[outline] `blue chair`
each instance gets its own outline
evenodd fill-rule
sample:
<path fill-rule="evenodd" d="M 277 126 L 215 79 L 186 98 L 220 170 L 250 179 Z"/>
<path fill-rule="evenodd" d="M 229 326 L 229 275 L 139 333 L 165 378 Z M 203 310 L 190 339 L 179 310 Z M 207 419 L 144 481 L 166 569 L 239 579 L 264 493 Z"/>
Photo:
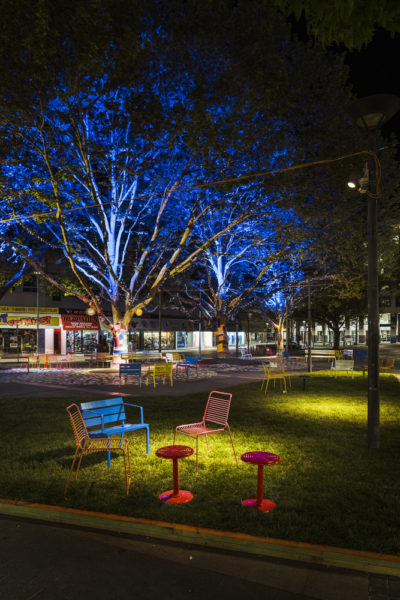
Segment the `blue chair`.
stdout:
<path fill-rule="evenodd" d="M 198 375 L 198 364 L 199 360 L 198 357 L 186 356 L 184 361 L 176 363 L 176 376 L 178 373 L 178 368 L 184 368 L 186 371 L 187 378 L 188 377 L 190 368 L 191 369 L 195 369 L 196 371 L 196 375 Z"/>
<path fill-rule="evenodd" d="M 123 438 L 125 433 L 135 431 L 142 429 L 146 429 L 146 444 L 147 454 L 149 454 L 149 425 L 143 422 L 143 408 L 138 405 L 124 403 L 122 397 L 107 399 L 81 403 L 79 406 L 85 426 L 91 439 L 98 438 L 110 438 L 115 435 Z M 126 423 L 125 405 L 140 409 L 140 422 L 136 423 Z M 110 467 L 111 461 L 111 452 L 108 450 L 108 467 Z"/>
<path fill-rule="evenodd" d="M 128 376 L 133 376 L 138 378 L 139 383 L 139 387 L 141 387 L 142 381 L 142 367 L 141 363 L 130 363 L 122 364 L 122 362 L 119 366 L 119 380 L 121 385 L 121 378 L 125 376 L 125 383 Z"/>

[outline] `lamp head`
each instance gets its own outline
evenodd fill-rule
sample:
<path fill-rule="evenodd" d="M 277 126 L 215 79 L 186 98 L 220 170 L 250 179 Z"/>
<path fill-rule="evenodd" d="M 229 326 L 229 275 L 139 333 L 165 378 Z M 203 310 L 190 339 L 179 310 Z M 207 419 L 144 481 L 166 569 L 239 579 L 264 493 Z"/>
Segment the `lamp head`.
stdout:
<path fill-rule="evenodd" d="M 377 94 L 358 99 L 347 107 L 346 112 L 352 122 L 362 129 L 371 130 L 379 128 L 393 117 L 400 108 L 400 100 L 397 96 L 390 94 Z"/>

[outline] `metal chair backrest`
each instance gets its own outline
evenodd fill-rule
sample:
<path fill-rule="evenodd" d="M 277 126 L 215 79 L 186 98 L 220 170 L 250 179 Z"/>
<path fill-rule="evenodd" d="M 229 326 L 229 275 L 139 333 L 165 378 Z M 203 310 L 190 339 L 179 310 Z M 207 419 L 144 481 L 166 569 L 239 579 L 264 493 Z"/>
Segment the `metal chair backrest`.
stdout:
<path fill-rule="evenodd" d="M 141 371 L 142 367 L 141 363 L 132 363 L 122 364 L 122 362 L 119 366 L 119 375 L 141 375 Z"/>
<path fill-rule="evenodd" d="M 203 423 L 210 422 L 222 425 L 227 425 L 231 402 L 232 394 L 218 391 L 211 391 L 208 399 L 203 418 Z"/>
<path fill-rule="evenodd" d="M 173 367 L 173 363 L 156 363 L 154 366 L 154 376 L 165 375 L 171 375 L 172 373 Z"/>
<path fill-rule="evenodd" d="M 69 416 L 76 443 L 82 449 L 84 440 L 90 438 L 87 430 L 80 410 L 77 404 L 73 403 L 66 408 L 66 410 Z"/>
<path fill-rule="evenodd" d="M 269 373 L 269 364 L 265 362 L 262 363 L 262 364 L 264 372 L 264 376 L 267 376 Z"/>
<path fill-rule="evenodd" d="M 198 357 L 188 356 L 186 356 L 185 359 L 185 363 L 195 365 L 199 364 L 198 363 Z"/>

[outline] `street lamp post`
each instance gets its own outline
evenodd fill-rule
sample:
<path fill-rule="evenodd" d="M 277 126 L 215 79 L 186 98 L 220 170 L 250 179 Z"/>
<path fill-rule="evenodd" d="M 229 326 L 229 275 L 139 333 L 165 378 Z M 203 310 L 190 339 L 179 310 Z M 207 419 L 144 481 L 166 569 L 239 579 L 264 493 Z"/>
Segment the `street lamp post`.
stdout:
<path fill-rule="evenodd" d="M 379 412 L 379 312 L 378 287 L 378 261 L 377 238 L 377 204 L 379 193 L 379 186 L 376 180 L 375 163 L 374 158 L 370 155 L 366 166 L 363 179 L 367 186 L 365 190 L 368 198 L 367 233 L 368 259 L 368 287 L 367 291 L 368 297 L 368 425 L 367 440 L 368 448 L 372 449 L 379 448 L 380 443 Z M 368 149 L 373 151 L 372 135 L 400 109 L 400 99 L 393 95 L 379 94 L 360 99 L 350 105 L 347 109 L 347 113 L 355 124 L 368 133 Z M 375 181 L 376 188 L 373 193 L 369 188 L 370 181 Z"/>
<path fill-rule="evenodd" d="M 250 321 L 252 314 L 251 312 L 248 312 L 247 317 L 247 350 L 249 354 L 250 352 Z"/>
<path fill-rule="evenodd" d="M 40 272 L 36 271 L 34 273 L 36 276 L 36 299 L 37 319 L 36 325 L 37 329 L 37 355 L 39 355 L 39 286 L 40 278 L 39 280 Z"/>

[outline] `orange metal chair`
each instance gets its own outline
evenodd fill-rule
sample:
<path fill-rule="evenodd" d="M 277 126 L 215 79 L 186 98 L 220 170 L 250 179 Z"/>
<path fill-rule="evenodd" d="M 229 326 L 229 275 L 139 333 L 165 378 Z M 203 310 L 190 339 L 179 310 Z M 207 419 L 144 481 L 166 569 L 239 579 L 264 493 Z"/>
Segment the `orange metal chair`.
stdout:
<path fill-rule="evenodd" d="M 71 477 L 77 460 L 78 460 L 75 476 L 77 480 L 83 455 L 89 453 L 103 451 L 118 450 L 123 452 L 124 458 L 124 465 L 126 494 L 129 495 L 129 489 L 131 481 L 131 470 L 129 450 L 129 445 L 127 440 L 121 437 L 105 438 L 91 438 L 87 430 L 79 408 L 77 404 L 73 403 L 66 408 L 69 416 L 76 443 L 76 448 L 71 467 L 68 476 L 64 491 L 64 498 L 66 496 Z"/>
<path fill-rule="evenodd" d="M 208 438 L 209 434 L 221 433 L 228 429 L 236 464 L 238 463 L 230 429 L 228 422 L 228 418 L 230 409 L 232 394 L 218 391 L 211 391 L 207 403 L 203 417 L 201 422 L 176 426 L 174 436 L 174 446 L 177 433 L 183 434 L 196 440 L 196 474 L 198 471 L 198 440 L 200 436 L 205 436 L 207 447 L 209 451 Z M 215 426 L 210 428 L 209 424 L 211 424 Z M 219 424 L 221 427 L 214 427 Z"/>

